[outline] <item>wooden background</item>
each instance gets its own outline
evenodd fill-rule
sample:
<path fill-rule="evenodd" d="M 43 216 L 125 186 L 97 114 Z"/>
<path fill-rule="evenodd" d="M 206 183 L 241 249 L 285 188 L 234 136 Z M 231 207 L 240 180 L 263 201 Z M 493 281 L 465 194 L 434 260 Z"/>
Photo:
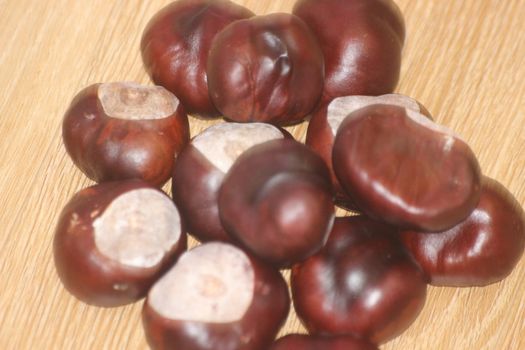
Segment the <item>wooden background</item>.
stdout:
<path fill-rule="evenodd" d="M 0 228 L 0 349 L 146 349 L 140 319 L 141 302 L 132 306 L 107 310 L 87 306 L 77 301 L 62 288 L 54 269 L 51 245 L 54 227 L 60 210 L 74 193 L 91 184 L 74 166 L 64 150 L 61 139 L 61 118 L 74 94 L 88 84 L 118 80 L 149 81 L 142 67 L 138 47 L 142 31 L 149 18 L 169 0 L 96 0 L 84 1 L 62 0 L 0 0 Z M 406 17 L 407 36 L 401 80 L 398 91 L 415 97 L 427 106 L 439 122 L 453 128 L 469 142 L 478 155 L 483 171 L 508 186 L 521 203 L 525 203 L 525 5 L 522 0 L 396 0 Z M 525 349 L 525 258 L 505 282 L 481 289 L 430 288 L 427 305 L 420 317 L 408 331 L 381 349 L 395 349 Z M 294 1 L 238 0 L 259 14 L 291 10 Z M 282 334 L 303 329 L 292 312 Z M 208 124 L 192 120 L 192 136 Z M 295 136 L 303 138 L 306 125 L 293 128 Z"/>

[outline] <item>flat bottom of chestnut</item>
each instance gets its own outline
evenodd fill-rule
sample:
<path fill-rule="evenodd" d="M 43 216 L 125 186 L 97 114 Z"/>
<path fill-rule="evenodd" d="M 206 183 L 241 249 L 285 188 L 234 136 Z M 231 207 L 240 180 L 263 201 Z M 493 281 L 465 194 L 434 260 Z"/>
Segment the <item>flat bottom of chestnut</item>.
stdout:
<path fill-rule="evenodd" d="M 229 123 L 215 125 L 207 129 L 195 138 L 192 143 L 210 162 L 223 172 L 227 173 L 231 166 L 242 153 L 253 146 L 271 140 L 284 138 L 283 134 L 279 129 L 272 125 L 263 123 Z"/>
<path fill-rule="evenodd" d="M 156 190 L 150 189 L 138 189 L 123 194 L 112 201 L 101 216 L 93 222 L 95 246 L 105 256 L 122 264 L 134 267 L 146 268 L 156 266 L 179 239 L 181 235 L 180 217 L 176 208 L 168 197 Z"/>
<path fill-rule="evenodd" d="M 105 113 L 110 117 L 128 120 L 149 120 L 166 118 L 174 114 L 177 108 L 179 103 L 176 97 L 167 90 L 159 86 L 145 86 L 130 82 L 115 82 L 111 83 L 101 84 L 98 88 L 98 97 Z"/>
<path fill-rule="evenodd" d="M 153 286 L 148 297 L 148 302 L 152 309 L 166 319 L 209 323 L 226 323 L 238 321 L 243 317 L 251 304 L 254 295 L 255 281 L 254 283 L 255 274 L 249 258 L 240 249 L 224 243 L 215 242 L 202 245 L 189 251 L 182 255 L 177 263 L 162 279 Z"/>

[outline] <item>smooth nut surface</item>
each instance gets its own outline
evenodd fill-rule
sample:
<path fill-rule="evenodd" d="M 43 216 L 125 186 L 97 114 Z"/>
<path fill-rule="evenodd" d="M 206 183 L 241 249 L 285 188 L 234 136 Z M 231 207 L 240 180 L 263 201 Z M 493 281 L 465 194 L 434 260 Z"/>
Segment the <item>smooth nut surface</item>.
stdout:
<path fill-rule="evenodd" d="M 302 19 L 309 27 L 320 43 L 325 61 L 325 81 L 323 99 L 327 101 L 339 96 L 354 95 L 379 95 L 392 92 L 396 86 L 399 78 L 401 62 L 401 52 L 403 47 L 405 35 L 405 28 L 403 16 L 395 2 L 387 0 L 298 0 L 293 9 L 293 13 Z"/>
<path fill-rule="evenodd" d="M 358 207 L 371 217 L 397 226 L 428 231 L 438 231 L 447 229 L 457 224 L 469 215 L 478 203 L 480 192 L 480 167 L 474 154 L 467 144 L 449 129 L 434 123 L 419 113 L 395 106 L 381 105 L 374 105 L 352 112 L 340 126 L 333 147 L 332 162 L 336 176 L 344 189 L 355 201 Z"/>
<path fill-rule="evenodd" d="M 239 155 L 251 147 L 270 140 L 285 138 L 282 130 L 269 124 L 259 123 L 221 123 L 208 128 L 194 138 L 178 157 L 173 171 L 172 184 L 173 199 L 183 215 L 188 232 L 201 241 L 217 240 L 231 242 L 232 238 L 225 231 L 220 220 L 218 206 L 218 193 L 225 175 Z"/>
<path fill-rule="evenodd" d="M 175 96 L 162 87 L 149 87 L 127 82 L 116 82 L 89 86 L 77 94 L 63 117 L 62 132 L 63 140 L 66 150 L 74 162 L 85 175 L 97 182 L 103 182 L 132 179 L 141 179 L 155 186 L 162 186 L 170 177 L 176 156 L 189 140 L 189 127 L 187 115 Z"/>
<path fill-rule="evenodd" d="M 77 298 L 89 304 L 108 307 L 124 305 L 138 300 L 146 294 L 149 288 L 175 261 L 186 248 L 186 236 L 182 230 L 178 211 L 166 194 L 142 181 L 129 180 L 118 182 L 112 182 L 96 185 L 85 189 L 76 194 L 63 209 L 56 227 L 53 245 L 54 260 L 57 272 L 66 289 Z"/>
<path fill-rule="evenodd" d="M 398 336 L 416 319 L 424 304 L 426 297 L 426 276 L 395 235 L 396 230 L 388 225 L 377 222 L 362 216 L 337 218 L 327 243 L 321 251 L 300 264 L 295 265 L 292 270 L 291 283 L 294 306 L 298 316 L 311 334 L 328 335 L 337 335 L 352 334 L 379 344 Z"/>
<path fill-rule="evenodd" d="M 471 214 L 463 221 L 447 231 L 434 233 L 407 231 L 401 233 L 402 240 L 430 278 L 430 283 L 434 285 L 463 287 L 472 286 L 482 286 L 499 281 L 507 276 L 517 264 L 523 253 L 525 245 L 525 214 L 522 207 L 508 190 L 495 180 L 484 177 L 482 183 L 482 189 L 479 203 Z"/>
<path fill-rule="evenodd" d="M 218 34 L 213 40 L 208 60 L 208 83 L 211 97 L 214 103 L 226 118 L 238 122 L 266 122 L 278 125 L 292 124 L 303 120 L 316 105 L 321 95 L 323 80 L 323 57 L 317 42 L 304 23 L 298 18 L 290 14 L 277 13 L 234 22 Z"/>
<path fill-rule="evenodd" d="M 365 340 L 356 338 L 350 335 L 336 336 L 322 336 L 299 334 L 290 334 L 277 340 L 269 350 L 379 350 L 376 346 Z"/>
<path fill-rule="evenodd" d="M 247 249 L 263 259 L 279 267 L 285 267 L 302 260 L 319 250 L 326 240 L 334 219 L 334 209 L 328 170 L 321 159 L 305 146 L 293 140 L 284 139 L 270 141 L 253 147 L 241 155 L 225 177 L 219 193 L 219 212 L 221 220 L 226 231 L 243 244 Z"/>
<path fill-rule="evenodd" d="M 233 2 L 226 0 L 177 0 L 168 5 L 157 13 L 149 22 L 143 34 L 141 42 L 141 52 L 145 67 L 152 80 L 157 84 L 165 87 L 176 95 L 181 101 L 188 113 L 207 118 L 217 117 L 219 113 L 209 98 L 208 89 L 206 67 L 208 55 L 213 38 L 227 25 L 237 20 L 248 18 L 254 15 L 251 11 Z"/>
<path fill-rule="evenodd" d="M 349 194 L 344 192 L 333 170 L 332 161 L 332 152 L 334 139 L 341 124 L 346 117 L 351 113 L 357 110 L 371 105 L 378 104 L 393 105 L 410 109 L 429 117 L 431 119 L 430 113 L 419 103 L 415 100 L 407 96 L 399 94 L 388 94 L 379 96 L 364 96 L 360 95 L 344 96 L 336 98 L 327 103 L 320 104 L 313 113 L 307 128 L 306 143 L 311 149 L 323 158 L 330 171 L 334 188 L 336 192 L 336 204 L 342 207 L 350 210 L 359 211 L 355 201 L 350 198 Z"/>

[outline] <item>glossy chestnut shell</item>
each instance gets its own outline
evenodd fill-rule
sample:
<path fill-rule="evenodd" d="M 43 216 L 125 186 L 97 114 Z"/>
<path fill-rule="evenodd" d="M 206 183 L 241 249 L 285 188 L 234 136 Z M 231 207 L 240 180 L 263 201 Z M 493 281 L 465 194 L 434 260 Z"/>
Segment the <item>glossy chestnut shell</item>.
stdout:
<path fill-rule="evenodd" d="M 323 100 L 330 100 L 338 96 L 355 95 L 379 95 L 392 92 L 396 86 L 399 78 L 401 62 L 401 56 L 405 35 L 404 19 L 397 5 L 390 0 L 298 0 L 293 9 L 293 13 L 302 19 L 309 27 L 317 38 L 321 46 L 325 60 L 325 82 Z"/>
<path fill-rule="evenodd" d="M 372 217 L 400 227 L 429 231 L 445 230 L 457 224 L 470 214 L 479 201 L 481 172 L 475 155 L 466 143 L 450 130 L 431 121 L 427 118 L 412 110 L 390 105 L 373 105 L 353 112 L 342 123 L 337 133 L 333 146 L 332 161 L 335 173 L 341 185 L 363 212 Z"/>
<path fill-rule="evenodd" d="M 119 182 L 110 182 L 89 187 L 76 194 L 68 203 L 62 211 L 55 232 L 53 247 L 54 259 L 57 272 L 65 288 L 76 297 L 86 303 L 99 306 L 112 307 L 132 303 L 145 296 L 151 285 L 173 264 L 186 248 L 186 236 L 180 226 L 180 217 L 175 213 L 179 227 L 172 228 L 180 234 L 179 238 L 163 248 L 164 252 L 153 261 L 144 262 L 152 257 L 141 257 L 145 243 L 152 245 L 156 241 L 144 236 L 153 233 L 146 226 L 159 227 L 159 221 L 167 221 L 162 227 L 167 230 L 170 218 L 163 216 L 177 210 L 166 194 L 142 181 L 130 180 Z M 113 235 L 122 226 L 128 230 L 118 246 L 111 246 L 97 238 L 97 230 L 103 229 L 102 223 L 110 228 L 103 235 Z M 130 206 L 119 220 L 125 220 L 117 223 L 114 217 L 118 213 L 107 214 L 120 198 L 130 198 L 131 193 L 139 193 L 131 205 L 128 200 L 124 199 Z M 151 206 L 152 202 L 147 199 L 153 198 L 157 202 L 153 204 L 157 209 L 160 200 L 164 210 L 156 210 L 157 216 L 148 217 L 152 210 L 144 210 L 143 206 Z M 139 239 L 141 243 L 133 245 L 133 239 Z M 116 210 L 123 207 L 122 201 Z"/>
<path fill-rule="evenodd" d="M 153 350 L 177 349 L 214 350 L 218 349 L 231 350 L 266 350 L 273 341 L 287 317 L 290 305 L 290 299 L 286 283 L 279 272 L 247 254 L 247 266 L 236 264 L 230 264 L 222 268 L 222 276 L 230 274 L 228 270 L 237 269 L 233 276 L 250 272 L 253 279 L 249 303 L 242 315 L 226 321 L 222 321 L 228 310 L 216 313 L 215 309 L 224 307 L 219 300 L 222 290 L 230 290 L 226 293 L 245 293 L 242 289 L 232 286 L 222 285 L 221 276 L 203 274 L 203 284 L 192 287 L 185 284 L 178 286 L 177 281 L 173 281 L 172 290 L 164 290 L 165 297 L 162 303 L 173 304 L 160 310 L 155 308 L 155 295 L 163 282 L 161 279 L 151 290 L 143 308 L 143 323 L 148 343 Z M 176 266 L 162 278 L 166 279 L 179 264 L 183 264 L 190 254 L 203 249 L 225 249 L 239 249 L 222 242 L 209 242 L 195 248 L 182 256 Z M 192 265 L 195 266 L 221 264 L 222 258 L 215 259 L 203 256 Z M 177 310 L 181 313 L 192 315 L 197 318 L 192 320 L 164 315 L 171 308 Z M 191 311 L 202 305 L 196 305 L 192 301 L 198 293 L 204 301 L 205 305 L 200 314 Z M 181 301 L 171 299 L 184 288 L 189 302 L 175 305 Z M 234 308 L 244 301 L 242 297 L 229 303 L 225 307 Z M 214 315 L 215 320 L 209 321 L 199 318 L 202 314 Z M 195 269 L 188 267 L 187 274 L 195 274 Z"/>
<path fill-rule="evenodd" d="M 370 340 L 375 343 L 382 343 L 399 335 L 414 321 L 423 307 L 426 297 L 426 276 L 397 238 L 396 229 L 362 216 L 337 218 L 326 246 L 318 253 L 292 268 L 291 285 L 294 305 L 298 316 L 311 334 L 330 335 L 352 334 Z"/>
<path fill-rule="evenodd" d="M 339 97 L 327 102 L 320 104 L 313 113 L 308 125 L 305 143 L 315 152 L 322 157 L 330 170 L 332 182 L 335 190 L 335 198 L 336 204 L 348 210 L 359 211 L 355 201 L 351 199 L 348 193 L 343 190 L 333 170 L 332 161 L 332 152 L 334 140 L 340 125 L 345 118 L 351 113 L 357 110 L 373 104 L 381 104 L 394 105 L 411 109 L 432 119 L 431 115 L 425 107 L 415 100 L 407 96 L 399 94 L 389 94 L 378 96 L 368 96 L 356 95 Z"/>
<path fill-rule="evenodd" d="M 235 160 L 246 150 L 253 146 L 265 141 L 287 137 L 292 138 L 287 132 L 271 125 L 262 123 L 221 123 L 210 127 L 195 137 L 180 153 L 174 166 L 172 180 L 172 191 L 174 201 L 183 216 L 188 233 L 203 242 L 217 240 L 221 241 L 232 242 L 232 238 L 224 229 L 219 217 L 218 196 L 224 177 Z"/>
<path fill-rule="evenodd" d="M 270 350 L 379 350 L 376 346 L 365 340 L 359 339 L 349 335 L 337 336 L 325 336 L 297 334 L 290 334 L 275 341 Z"/>
<path fill-rule="evenodd" d="M 407 231 L 401 233 L 401 238 L 406 246 L 430 278 L 430 283 L 439 286 L 454 286 L 458 287 L 483 286 L 500 281 L 510 274 L 522 255 L 525 245 L 525 214 L 521 205 L 503 185 L 496 181 L 487 177 L 483 177 L 481 194 L 479 203 L 469 217 L 454 227 L 444 232 L 430 233 Z"/>
<path fill-rule="evenodd" d="M 211 43 L 216 34 L 229 24 L 237 20 L 249 18 L 254 15 L 251 11 L 231 1 L 225 0 L 177 0 L 166 6 L 151 19 L 144 32 L 141 43 L 141 52 L 145 67 L 152 80 L 157 84 L 165 87 L 176 95 L 181 101 L 188 113 L 207 118 L 218 117 L 219 113 L 209 98 L 207 80 L 206 66 Z"/>
<path fill-rule="evenodd" d="M 102 182 L 131 179 L 141 179 L 155 186 L 161 186 L 170 178 L 176 155 L 189 140 L 189 126 L 186 113 L 175 96 L 161 87 L 147 87 L 132 83 L 119 83 L 97 84 L 89 86 L 77 94 L 64 116 L 62 128 L 63 140 L 66 150 L 74 162 L 85 175 L 97 182 Z"/>
<path fill-rule="evenodd" d="M 290 14 L 277 13 L 234 22 L 218 34 L 213 41 L 208 60 L 208 83 L 211 98 L 217 107 L 227 119 L 239 122 L 265 122 L 277 125 L 285 125 L 300 122 L 313 110 L 322 93 L 324 70 L 323 56 L 316 40 L 304 23 L 298 18 Z"/>
<path fill-rule="evenodd" d="M 334 220 L 334 205 L 328 170 L 320 157 L 298 142 L 287 139 L 270 141 L 254 146 L 240 156 L 225 177 L 219 193 L 219 214 L 226 231 L 257 256 L 279 267 L 287 267 L 294 263 L 303 260 L 317 251 L 324 245 Z"/>

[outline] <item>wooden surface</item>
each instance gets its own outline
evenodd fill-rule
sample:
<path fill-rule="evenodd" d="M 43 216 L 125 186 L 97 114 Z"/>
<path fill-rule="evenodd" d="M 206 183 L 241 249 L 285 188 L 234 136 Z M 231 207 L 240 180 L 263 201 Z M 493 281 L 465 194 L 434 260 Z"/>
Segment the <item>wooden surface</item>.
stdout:
<path fill-rule="evenodd" d="M 108 310 L 87 306 L 77 301 L 62 288 L 54 269 L 51 245 L 55 223 L 60 210 L 74 193 L 91 184 L 74 166 L 64 150 L 61 139 L 61 121 L 63 113 L 76 92 L 92 83 L 118 80 L 149 81 L 142 67 L 138 48 L 142 30 L 150 17 L 169 0 L 98 0 L 82 1 L 60 0 L 0 0 L 0 228 L 0 349 L 146 349 L 140 318 L 141 303 L 132 306 Z M 413 96 L 426 105 L 438 121 L 454 129 L 467 140 L 478 155 L 484 173 L 496 178 L 510 189 L 523 205 L 525 201 L 525 5 L 524 0 L 470 0 L 454 1 L 432 0 L 396 0 L 405 15 L 408 33 L 401 78 L 397 91 Z M 381 349 L 525 349 L 525 258 L 504 282 L 481 289 L 430 288 L 427 303 L 420 317 L 408 331 Z M 291 10 L 294 1 L 240 0 L 258 14 Z M 282 334 L 303 329 L 292 312 Z M 192 120 L 192 136 L 208 124 Z M 292 129 L 297 137 L 304 138 L 305 124 Z"/>

